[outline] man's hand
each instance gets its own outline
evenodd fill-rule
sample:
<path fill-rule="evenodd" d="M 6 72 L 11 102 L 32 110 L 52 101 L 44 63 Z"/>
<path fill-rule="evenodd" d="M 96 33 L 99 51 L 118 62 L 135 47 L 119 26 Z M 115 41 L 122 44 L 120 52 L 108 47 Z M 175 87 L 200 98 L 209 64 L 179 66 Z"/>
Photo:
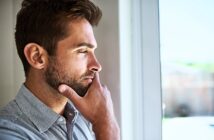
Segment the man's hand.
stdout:
<path fill-rule="evenodd" d="M 96 138 L 98 140 L 119 140 L 120 138 L 120 134 L 118 125 L 114 114 L 112 101 L 110 92 L 109 91 L 106 86 L 101 85 L 98 73 L 96 73 L 95 77 L 92 83 L 85 96 L 84 97 L 80 97 L 73 89 L 66 85 L 60 85 L 59 88 L 60 93 L 70 99 L 75 106 L 82 114 L 82 115 L 92 123 L 94 132 L 95 132 Z"/>

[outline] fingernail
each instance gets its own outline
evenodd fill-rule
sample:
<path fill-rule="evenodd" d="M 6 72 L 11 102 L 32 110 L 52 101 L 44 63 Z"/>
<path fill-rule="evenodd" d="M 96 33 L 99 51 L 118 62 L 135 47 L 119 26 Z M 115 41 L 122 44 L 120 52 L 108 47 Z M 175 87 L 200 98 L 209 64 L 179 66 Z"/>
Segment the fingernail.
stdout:
<path fill-rule="evenodd" d="M 66 89 L 67 88 L 63 85 L 60 85 L 58 89 L 60 93 L 64 92 Z"/>

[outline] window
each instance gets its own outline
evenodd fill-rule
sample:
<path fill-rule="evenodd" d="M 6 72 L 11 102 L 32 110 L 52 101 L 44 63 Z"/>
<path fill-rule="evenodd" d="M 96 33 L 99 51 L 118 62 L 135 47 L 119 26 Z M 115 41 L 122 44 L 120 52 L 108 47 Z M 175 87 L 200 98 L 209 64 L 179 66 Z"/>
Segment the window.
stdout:
<path fill-rule="evenodd" d="M 204 139 L 209 140 L 214 139 L 213 128 L 214 121 L 212 116 L 214 113 L 214 57 L 213 53 L 214 51 L 214 44 L 213 40 L 214 34 L 214 27 L 213 29 L 214 22 L 213 9 L 214 1 L 210 0 L 172 0 L 160 0 L 160 37 L 161 55 L 162 87 L 163 108 L 164 112 L 163 123 L 163 140 L 188 140 L 192 139 L 196 140 L 200 140 Z"/>

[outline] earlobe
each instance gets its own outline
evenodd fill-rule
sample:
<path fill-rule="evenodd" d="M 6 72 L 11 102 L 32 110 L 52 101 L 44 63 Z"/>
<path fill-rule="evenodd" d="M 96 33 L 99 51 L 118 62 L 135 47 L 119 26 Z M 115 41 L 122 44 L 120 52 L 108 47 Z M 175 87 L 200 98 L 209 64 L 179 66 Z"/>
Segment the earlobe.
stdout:
<path fill-rule="evenodd" d="M 24 50 L 24 54 L 29 64 L 33 67 L 37 69 L 41 69 L 45 68 L 45 67 L 47 63 L 47 54 L 45 50 L 39 45 L 35 43 L 29 43 L 25 46 Z"/>

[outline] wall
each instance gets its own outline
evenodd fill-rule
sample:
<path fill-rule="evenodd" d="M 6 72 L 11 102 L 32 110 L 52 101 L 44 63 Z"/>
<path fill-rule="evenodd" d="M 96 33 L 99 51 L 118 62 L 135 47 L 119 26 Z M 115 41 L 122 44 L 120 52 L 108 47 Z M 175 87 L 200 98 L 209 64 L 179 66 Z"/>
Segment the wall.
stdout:
<path fill-rule="evenodd" d="M 103 84 L 106 84 L 110 90 L 111 91 L 116 115 L 119 120 L 120 116 L 120 75 L 119 70 L 120 72 L 119 66 L 120 68 L 119 59 L 119 26 L 118 19 L 119 21 L 118 6 L 118 1 L 116 0 L 107 0 L 109 1 L 103 0 L 96 0 L 95 2 L 97 3 L 102 10 L 103 14 L 101 21 L 98 26 L 94 28 L 96 38 L 98 43 L 97 56 L 102 66 L 101 78 L 103 82 Z"/>
<path fill-rule="evenodd" d="M 14 17 L 14 13 L 17 9 L 17 5 L 21 2 L 17 0 L 15 4 L 13 0 L 1 0 L 0 3 L 0 31 L 1 29 L 0 38 L 0 63 L 1 67 L 0 72 L 0 90 L 1 88 L 0 107 L 4 105 L 15 96 L 19 86 L 20 86 L 23 80 L 23 75 L 22 68 L 20 63 L 21 63 L 16 53 L 15 45 L 14 40 L 14 23 L 15 19 Z"/>

